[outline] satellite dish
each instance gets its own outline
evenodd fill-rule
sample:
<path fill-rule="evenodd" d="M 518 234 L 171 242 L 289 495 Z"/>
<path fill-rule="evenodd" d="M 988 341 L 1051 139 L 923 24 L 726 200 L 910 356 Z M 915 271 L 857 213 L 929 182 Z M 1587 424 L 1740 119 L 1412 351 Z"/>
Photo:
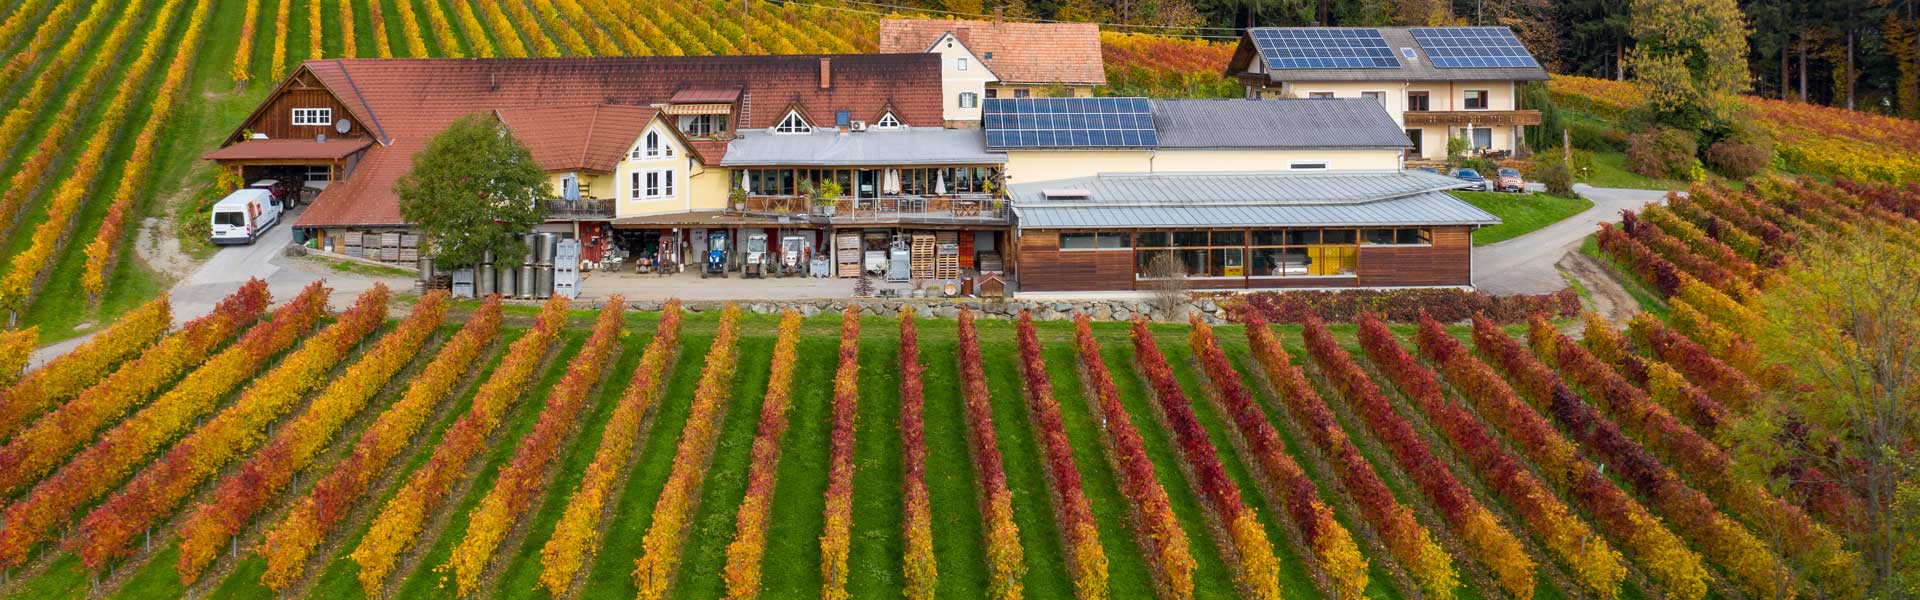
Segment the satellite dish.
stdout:
<path fill-rule="evenodd" d="M 343 118 L 335 121 L 334 128 L 339 134 L 345 134 L 350 131 L 352 124 L 348 119 Z"/>

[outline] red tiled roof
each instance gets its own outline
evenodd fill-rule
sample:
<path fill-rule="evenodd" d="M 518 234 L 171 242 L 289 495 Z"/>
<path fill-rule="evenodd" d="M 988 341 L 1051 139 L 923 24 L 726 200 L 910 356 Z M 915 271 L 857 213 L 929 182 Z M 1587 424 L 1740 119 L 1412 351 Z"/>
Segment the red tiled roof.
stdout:
<path fill-rule="evenodd" d="M 539 166 L 548 172 L 567 171 L 611 172 L 614 165 L 627 153 L 658 114 L 658 109 L 618 105 L 595 105 L 589 106 L 497 110 L 496 114 L 518 140 L 527 146 Z"/>
<path fill-rule="evenodd" d="M 344 139 L 335 138 L 322 141 L 310 139 L 251 139 L 204 154 L 202 158 L 209 160 L 253 160 L 276 159 L 303 160 L 336 160 L 350 155 L 372 144 L 371 140 L 363 138 L 352 138 Z"/>
<path fill-rule="evenodd" d="M 675 93 L 668 101 L 673 104 L 695 104 L 732 103 L 738 99 L 742 91 L 739 87 L 717 89 L 686 89 Z"/>
<path fill-rule="evenodd" d="M 944 34 L 951 32 L 1005 83 L 1049 83 L 1102 85 L 1106 83 L 1098 25 L 1085 23 L 1043 23 L 926 19 L 881 19 L 879 49 L 888 53 L 925 52 Z"/>
<path fill-rule="evenodd" d="M 890 104 L 899 119 L 913 126 L 938 126 L 942 121 L 941 86 L 938 57 L 923 53 L 906 54 L 512 59 L 336 59 L 309 61 L 301 67 L 310 71 L 374 132 L 383 145 L 370 148 L 353 173 L 319 198 L 295 223 L 302 227 L 403 225 L 392 186 L 411 165 L 411 156 L 451 122 L 466 114 L 576 106 L 605 105 L 647 106 L 667 102 L 682 91 L 739 88 L 746 109 L 739 119 L 742 129 L 768 128 L 784 115 L 780 108 L 801 104 L 822 115 L 845 109 L 857 114 L 876 114 Z M 719 163 L 725 143 L 694 142 L 694 146 L 711 165 Z M 831 86 L 820 87 L 820 59 L 831 58 Z"/>

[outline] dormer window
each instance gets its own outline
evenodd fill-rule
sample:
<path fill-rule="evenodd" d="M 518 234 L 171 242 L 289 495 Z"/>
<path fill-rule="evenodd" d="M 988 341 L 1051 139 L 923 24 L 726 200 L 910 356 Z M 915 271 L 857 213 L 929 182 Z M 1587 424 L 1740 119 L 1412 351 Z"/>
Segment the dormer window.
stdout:
<path fill-rule="evenodd" d="M 876 129 L 883 130 L 895 130 L 900 129 L 902 125 L 892 112 L 887 112 L 872 126 Z"/>
<path fill-rule="evenodd" d="M 812 127 L 795 111 L 790 111 L 775 127 L 775 133 L 788 134 L 803 134 L 812 132 Z"/>

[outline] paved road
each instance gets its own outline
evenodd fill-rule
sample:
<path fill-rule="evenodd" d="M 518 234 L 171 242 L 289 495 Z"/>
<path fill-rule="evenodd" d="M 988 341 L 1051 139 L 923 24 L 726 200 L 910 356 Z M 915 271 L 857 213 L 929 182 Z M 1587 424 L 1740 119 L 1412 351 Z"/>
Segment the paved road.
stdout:
<path fill-rule="evenodd" d="M 1576 184 L 1575 191 L 1595 204 L 1590 209 L 1521 237 L 1472 249 L 1473 284 L 1482 291 L 1497 294 L 1534 294 L 1555 292 L 1566 287 L 1566 283 L 1555 266 L 1568 252 L 1575 251 L 1587 235 L 1593 233 L 1601 222 L 1618 223 L 1622 209 L 1637 209 L 1646 203 L 1664 201 L 1665 191 L 1605 188 Z"/>
<path fill-rule="evenodd" d="M 333 309 L 342 309 L 352 303 L 354 297 L 383 281 L 396 291 L 405 291 L 408 281 L 403 279 L 377 279 L 361 275 L 330 271 L 323 265 L 283 256 L 284 249 L 291 241 L 291 224 L 298 215 L 288 214 L 251 245 L 224 247 L 194 272 L 174 285 L 171 291 L 172 309 L 176 324 L 207 314 L 224 298 L 250 279 L 257 277 L 266 281 L 275 304 L 292 299 L 311 282 L 324 279 L 332 290 L 329 303 Z"/>

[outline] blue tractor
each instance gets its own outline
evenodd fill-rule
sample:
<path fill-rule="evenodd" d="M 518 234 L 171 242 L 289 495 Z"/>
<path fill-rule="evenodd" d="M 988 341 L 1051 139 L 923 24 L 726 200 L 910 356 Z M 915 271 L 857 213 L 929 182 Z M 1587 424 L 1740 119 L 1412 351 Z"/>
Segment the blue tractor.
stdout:
<path fill-rule="evenodd" d="M 709 232 L 707 239 L 707 250 L 701 274 L 703 279 L 716 274 L 726 279 L 729 262 L 729 240 L 728 233 L 722 229 Z"/>

